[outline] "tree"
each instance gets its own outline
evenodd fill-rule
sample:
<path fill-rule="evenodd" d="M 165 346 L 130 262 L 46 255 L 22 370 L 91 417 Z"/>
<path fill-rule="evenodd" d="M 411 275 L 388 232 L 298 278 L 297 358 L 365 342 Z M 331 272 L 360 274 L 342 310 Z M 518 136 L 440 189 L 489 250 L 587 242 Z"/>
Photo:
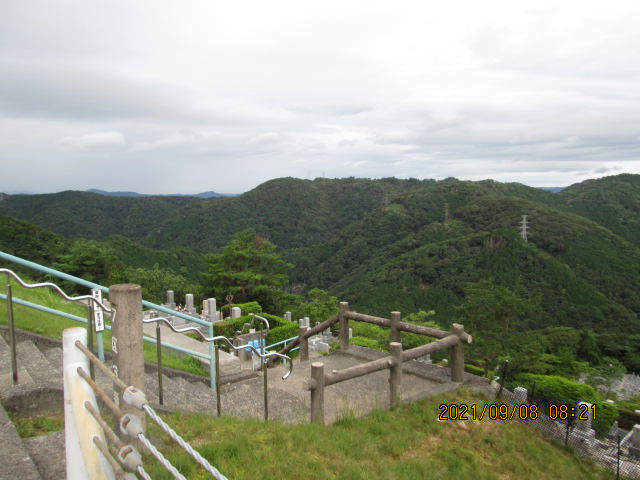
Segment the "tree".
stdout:
<path fill-rule="evenodd" d="M 79 239 L 75 241 L 67 253 L 60 256 L 58 260 L 53 266 L 56 269 L 68 274 L 83 278 L 88 281 L 99 284 L 108 286 L 121 280 L 121 274 L 123 269 L 123 265 L 113 253 L 106 247 L 100 243 L 94 240 Z M 64 282 L 63 289 L 77 292 L 78 290 L 76 285 L 69 282 Z"/>
<path fill-rule="evenodd" d="M 141 285 L 143 298 L 146 300 L 162 304 L 165 300 L 165 295 L 167 290 L 173 290 L 175 294 L 175 298 L 184 298 L 186 293 L 194 293 L 190 284 L 182 275 L 178 275 L 169 269 L 162 269 L 156 262 L 152 269 L 140 268 L 127 268 L 124 272 L 124 276 L 127 282 Z"/>
<path fill-rule="evenodd" d="M 500 355 L 505 353 L 508 344 L 508 340 L 515 320 L 535 310 L 540 305 L 541 295 L 537 293 L 530 297 L 526 295 L 524 288 L 518 283 L 514 290 L 494 283 L 492 279 L 485 280 L 470 285 L 465 290 L 465 301 L 463 305 L 455 307 L 459 314 L 457 320 L 465 325 L 465 330 L 473 335 L 474 341 L 470 349 L 472 354 L 476 355 L 483 365 L 485 376 L 488 376 L 492 364 Z"/>
<path fill-rule="evenodd" d="M 294 265 L 283 261 L 275 251 L 276 246 L 265 238 L 260 236 L 252 229 L 248 229 L 236 234 L 233 240 L 222 249 L 222 253 L 209 254 L 205 255 L 205 263 L 208 270 L 203 275 L 203 285 L 205 292 L 223 300 L 229 294 L 233 295 L 234 303 L 242 303 L 250 301 L 257 301 L 265 310 L 274 309 L 279 309 L 287 296 L 283 289 L 288 283 L 287 273 Z"/>
<path fill-rule="evenodd" d="M 307 295 L 309 301 L 301 304 L 300 305 L 297 312 L 301 317 L 309 317 L 312 322 L 320 321 L 321 322 L 338 313 L 338 299 L 334 296 L 330 296 L 328 292 L 318 288 L 314 288 L 308 292 Z"/>

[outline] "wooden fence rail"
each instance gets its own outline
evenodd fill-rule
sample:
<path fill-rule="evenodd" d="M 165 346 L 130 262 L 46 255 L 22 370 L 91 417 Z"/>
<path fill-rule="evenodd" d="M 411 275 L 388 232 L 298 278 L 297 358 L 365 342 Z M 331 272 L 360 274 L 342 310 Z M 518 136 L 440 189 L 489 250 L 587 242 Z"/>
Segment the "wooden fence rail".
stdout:
<path fill-rule="evenodd" d="M 318 362 L 311 364 L 311 378 L 307 380 L 304 389 L 311 392 L 311 422 L 324 424 L 324 388 L 328 386 L 386 369 L 390 369 L 390 408 L 396 408 L 401 400 L 401 375 L 403 363 L 451 347 L 451 381 L 461 384 L 464 376 L 464 343 L 472 343 L 472 337 L 464 331 L 463 325 L 453 324 L 453 333 L 400 321 L 400 312 L 392 312 L 391 319 L 380 318 L 348 311 L 348 303 L 341 301 L 339 313 L 313 328 L 301 327 L 299 337 L 279 353 L 285 353 L 296 345 L 300 345 L 300 361 L 308 361 L 308 339 L 336 323 L 340 323 L 340 348 L 346 351 L 349 347 L 348 320 L 361 321 L 391 328 L 390 356 L 342 370 L 324 373 L 324 363 Z M 403 352 L 399 337 L 402 331 L 438 338 L 438 340 Z"/>

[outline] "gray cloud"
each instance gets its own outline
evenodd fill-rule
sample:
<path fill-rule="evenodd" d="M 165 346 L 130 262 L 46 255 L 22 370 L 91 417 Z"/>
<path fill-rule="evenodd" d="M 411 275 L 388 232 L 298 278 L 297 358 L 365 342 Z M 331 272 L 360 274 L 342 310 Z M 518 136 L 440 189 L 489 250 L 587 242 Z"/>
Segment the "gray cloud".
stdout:
<path fill-rule="evenodd" d="M 117 0 L 91 5 L 76 0 L 9 2 L 0 17 L 0 156 L 3 169 L 0 190 L 52 191 L 96 187 L 149 193 L 214 190 L 238 193 L 276 176 L 341 176 L 492 179 L 555 187 L 619 171 L 640 173 L 640 67 L 636 61 L 640 10 L 625 0 L 615 7 L 576 1 L 472 2 L 433 4 L 411 0 L 391 7 L 357 0 L 348 4 L 331 0 L 317 6 L 282 0 L 278 8 L 253 0 L 241 6 L 192 0 L 180 8 L 161 2 Z M 88 184 L 86 175 L 59 172 L 99 169 L 101 185 Z M 131 169 L 131 175 L 116 174 L 123 168 Z"/>

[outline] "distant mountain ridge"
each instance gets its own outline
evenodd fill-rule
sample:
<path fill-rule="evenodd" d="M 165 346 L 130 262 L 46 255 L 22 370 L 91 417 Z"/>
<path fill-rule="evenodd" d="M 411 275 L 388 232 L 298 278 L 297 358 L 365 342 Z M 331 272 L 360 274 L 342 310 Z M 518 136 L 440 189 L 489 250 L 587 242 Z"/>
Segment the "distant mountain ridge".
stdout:
<path fill-rule="evenodd" d="M 238 194 L 224 194 L 211 191 L 203 192 L 195 194 L 142 194 L 135 192 L 124 191 L 112 192 L 96 189 L 90 189 L 85 191 L 89 193 L 94 193 L 106 196 L 131 197 L 139 197 L 162 196 L 167 196 L 172 197 L 181 196 L 203 198 L 232 197 L 238 196 Z"/>
<path fill-rule="evenodd" d="M 236 197 L 210 198 L 147 196 L 136 198 L 73 191 L 31 196 L 6 196 L 0 204 L 0 213 L 29 222 L 70 239 L 91 239 L 102 241 L 131 267 L 150 267 L 157 263 L 172 269 L 184 269 L 194 279 L 203 271 L 191 253 L 172 259 L 157 251 L 217 252 L 238 232 L 248 228 L 277 245 L 282 258 L 296 266 L 289 274 L 291 292 L 304 292 L 316 286 L 357 307 L 381 316 L 391 311 L 411 312 L 433 309 L 444 326 L 454 317 L 468 284 L 490 278 L 500 285 L 511 286 L 520 283 L 527 291 L 543 293 L 541 309 L 521 326 L 529 329 L 560 325 L 590 328 L 597 332 L 640 333 L 640 175 L 624 174 L 575 184 L 557 193 L 516 183 L 482 181 L 395 179 L 274 179 Z M 0 234 L 0 250 L 20 252 L 48 234 L 6 220 L 4 240 Z M 523 215 L 528 215 L 528 241 L 524 242 L 519 233 Z M 47 246 L 41 256 L 51 255 Z"/>

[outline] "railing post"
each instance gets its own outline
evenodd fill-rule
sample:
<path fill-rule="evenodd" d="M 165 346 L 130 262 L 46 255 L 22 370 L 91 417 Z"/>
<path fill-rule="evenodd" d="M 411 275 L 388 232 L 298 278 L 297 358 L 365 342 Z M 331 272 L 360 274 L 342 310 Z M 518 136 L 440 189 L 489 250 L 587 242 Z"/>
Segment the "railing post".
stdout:
<path fill-rule="evenodd" d="M 390 351 L 396 363 L 390 368 L 390 376 L 389 380 L 390 384 L 390 408 L 394 409 L 400 406 L 401 400 L 401 390 L 402 368 L 402 363 L 403 359 L 402 354 L 402 344 L 398 342 L 390 342 Z"/>
<path fill-rule="evenodd" d="M 324 364 L 320 362 L 316 362 L 311 364 L 311 377 L 315 382 L 315 388 L 311 392 L 311 404 L 310 411 L 312 423 L 316 423 L 324 425 Z"/>
<path fill-rule="evenodd" d="M 9 276 L 7 274 L 7 284 L 6 288 L 7 296 L 8 321 L 9 331 L 9 337 L 11 361 L 12 374 L 13 384 L 17 386 L 18 382 L 17 353 L 16 348 L 15 330 L 13 312 L 12 289 Z"/>
<path fill-rule="evenodd" d="M 214 349 L 214 353 L 216 369 L 216 376 L 215 378 L 216 384 L 215 383 L 216 394 L 217 414 L 219 418 L 221 415 L 221 400 L 220 383 L 219 360 L 219 346 L 215 344 Z"/>
<path fill-rule="evenodd" d="M 159 404 L 163 406 L 163 367 L 162 360 L 161 331 L 160 324 L 158 321 L 156 324 L 156 338 L 157 360 L 158 388 L 158 392 Z"/>
<path fill-rule="evenodd" d="M 305 362 L 309 360 L 309 343 L 308 338 L 304 336 L 308 329 L 308 327 L 304 326 L 299 326 L 299 338 L 300 360 L 301 362 Z"/>
<path fill-rule="evenodd" d="M 263 372 L 263 385 L 264 407 L 264 415 L 265 421 L 268 420 L 269 415 L 268 402 L 268 369 L 264 359 L 260 357 L 260 361 Z"/>
<path fill-rule="evenodd" d="M 121 284 L 110 287 L 110 300 L 117 312 L 116 320 L 112 325 L 112 348 L 115 373 L 124 383 L 145 392 L 144 360 L 143 349 L 143 322 L 141 286 L 131 284 Z M 122 392 L 115 390 L 113 395 L 118 398 L 117 404 L 124 413 L 129 413 L 139 417 L 145 430 L 145 413 L 127 404 L 122 397 Z M 120 424 L 118 419 L 116 425 Z"/>
<path fill-rule="evenodd" d="M 395 311 L 391 313 L 390 339 L 390 343 L 392 342 L 401 343 L 401 336 L 397 326 L 401 319 L 401 312 Z"/>
<path fill-rule="evenodd" d="M 458 383 L 462 383 L 464 379 L 464 344 L 462 338 L 464 331 L 464 326 L 460 324 L 454 323 L 453 326 L 453 334 L 457 336 L 459 340 L 456 344 L 451 347 L 451 381 Z"/>
<path fill-rule="evenodd" d="M 339 307 L 339 322 L 340 350 L 348 350 L 349 346 L 349 327 L 348 320 L 346 317 L 346 313 L 348 310 L 348 302 L 340 302 Z"/>
<path fill-rule="evenodd" d="M 87 348 L 93 353 L 95 353 L 94 350 L 93 336 L 94 322 L 93 323 L 94 315 L 93 305 L 90 301 L 88 304 L 87 329 Z M 89 362 L 89 372 L 91 379 L 95 380 L 95 368 L 92 362 Z"/>
<path fill-rule="evenodd" d="M 209 348 L 210 366 L 209 370 L 210 376 L 210 388 L 216 388 L 217 382 L 217 361 L 215 353 L 215 349 L 213 343 L 209 341 Z M 214 327 L 212 321 L 208 326 L 208 333 L 210 339 L 214 336 Z"/>

